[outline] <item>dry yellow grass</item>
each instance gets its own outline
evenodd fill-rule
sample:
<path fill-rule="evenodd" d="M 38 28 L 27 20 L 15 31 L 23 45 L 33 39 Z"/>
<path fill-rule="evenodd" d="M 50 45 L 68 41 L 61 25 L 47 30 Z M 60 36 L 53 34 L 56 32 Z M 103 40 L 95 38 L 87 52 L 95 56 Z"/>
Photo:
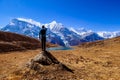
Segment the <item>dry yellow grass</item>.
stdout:
<path fill-rule="evenodd" d="M 101 44 L 99 44 L 91 46 L 88 47 L 89 43 L 80 47 L 74 47 L 74 50 L 70 50 L 62 51 L 63 50 L 55 51 L 50 51 L 59 61 L 65 64 L 70 68 L 74 70 L 74 73 L 72 73 L 60 70 L 56 71 L 51 67 L 53 66 L 48 66 L 44 69 L 49 69 L 48 72 L 50 73 L 39 74 L 33 75 L 36 73 L 33 71 L 30 72 L 32 73 L 27 75 L 29 75 L 28 80 L 33 80 L 31 79 L 38 80 L 42 80 L 40 79 L 47 80 L 120 80 L 120 38 L 115 38 L 110 40 L 106 40 Z M 0 54 L 0 79 L 3 80 L 21 80 L 24 74 L 27 70 L 23 68 L 25 68 L 25 64 L 32 58 L 38 54 L 39 54 L 40 50 L 39 49 L 37 50 L 30 50 L 22 52 L 11 52 Z M 43 77 L 45 78 L 40 78 L 39 75 Z M 90 43 L 91 44 L 96 44 L 96 42 L 95 43 Z M 97 42 L 97 43 L 101 43 L 99 42 Z"/>

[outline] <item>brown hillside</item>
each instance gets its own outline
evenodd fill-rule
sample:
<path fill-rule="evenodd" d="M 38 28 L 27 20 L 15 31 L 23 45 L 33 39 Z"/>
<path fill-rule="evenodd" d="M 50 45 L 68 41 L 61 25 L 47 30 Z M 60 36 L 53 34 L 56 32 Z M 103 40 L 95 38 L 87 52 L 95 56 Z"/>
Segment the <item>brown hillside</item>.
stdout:
<path fill-rule="evenodd" d="M 0 31 L 0 41 L 10 42 L 17 41 L 23 41 L 33 43 L 38 43 L 40 42 L 36 39 L 26 36 L 14 33 L 8 32 L 6 32 Z"/>
<path fill-rule="evenodd" d="M 14 33 L 8 32 L 6 32 L 0 31 L 0 52 L 6 52 L 13 51 L 17 51 L 29 49 L 36 49 L 41 47 L 40 41 L 36 39 L 26 36 Z M 47 46 L 51 46 L 51 44 L 47 44 Z"/>
<path fill-rule="evenodd" d="M 99 41 L 91 42 L 84 43 L 78 46 L 81 47 L 87 47 L 85 48 L 94 47 L 104 47 L 108 48 L 106 47 L 113 48 L 120 47 L 120 37 L 115 37 L 115 38 L 103 40 Z"/>

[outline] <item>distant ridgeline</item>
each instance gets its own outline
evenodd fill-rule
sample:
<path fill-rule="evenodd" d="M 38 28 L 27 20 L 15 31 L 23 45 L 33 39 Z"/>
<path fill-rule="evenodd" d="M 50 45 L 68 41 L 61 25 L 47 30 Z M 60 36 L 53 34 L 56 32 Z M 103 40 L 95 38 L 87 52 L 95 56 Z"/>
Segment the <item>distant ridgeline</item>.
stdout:
<path fill-rule="evenodd" d="M 81 29 L 77 29 L 77 30 L 73 28 L 67 29 L 69 28 L 64 27 L 61 23 L 58 23 L 55 21 L 52 22 L 47 24 L 43 24 L 32 20 L 32 19 L 16 18 L 14 19 L 12 19 L 9 24 L 2 28 L 1 30 L 4 31 L 14 32 L 19 34 L 23 34 L 31 37 L 38 38 L 39 34 L 39 32 L 41 28 L 42 25 L 46 25 L 44 26 L 47 27 L 47 41 L 51 43 L 57 44 L 63 46 L 73 46 L 78 45 L 84 42 L 90 42 L 98 40 L 102 40 L 106 38 L 106 37 L 103 36 L 105 35 L 100 35 L 100 34 L 104 34 L 99 32 L 99 34 L 92 31 L 90 30 L 86 30 L 82 28 Z M 119 35 L 120 35 L 120 33 L 117 35 L 112 37 L 115 37 Z M 106 34 L 107 36 L 107 33 Z"/>

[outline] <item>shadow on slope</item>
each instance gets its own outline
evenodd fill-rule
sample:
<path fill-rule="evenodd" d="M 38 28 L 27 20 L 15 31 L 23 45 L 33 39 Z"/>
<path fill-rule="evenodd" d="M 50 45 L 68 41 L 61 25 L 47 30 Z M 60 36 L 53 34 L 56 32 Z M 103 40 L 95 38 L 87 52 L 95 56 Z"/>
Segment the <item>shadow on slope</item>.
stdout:
<path fill-rule="evenodd" d="M 22 35 L 14 33 L 8 32 L 6 32 L 0 31 L 0 52 L 5 52 L 14 51 L 18 51 L 30 49 L 34 49 L 41 48 L 41 44 L 39 40 L 37 40 L 37 39 Z M 48 48 L 49 46 L 53 46 L 51 44 L 47 43 Z"/>

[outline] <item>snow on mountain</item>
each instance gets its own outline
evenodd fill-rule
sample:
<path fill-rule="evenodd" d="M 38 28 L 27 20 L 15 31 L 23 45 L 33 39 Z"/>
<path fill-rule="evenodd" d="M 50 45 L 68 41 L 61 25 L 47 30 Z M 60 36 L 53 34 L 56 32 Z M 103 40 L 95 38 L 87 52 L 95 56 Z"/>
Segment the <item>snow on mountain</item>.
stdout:
<path fill-rule="evenodd" d="M 39 26 L 41 27 L 41 23 L 38 22 L 31 19 L 19 18 L 17 18 L 17 20 L 29 23 L 34 25 Z"/>
<path fill-rule="evenodd" d="M 13 32 L 29 36 L 36 38 L 38 38 L 39 34 L 40 29 L 41 31 L 41 26 L 44 25 L 45 25 L 45 26 L 47 29 L 47 41 L 52 43 L 61 45 L 62 46 L 72 46 L 80 44 L 83 42 L 88 42 L 98 40 L 102 40 L 103 38 L 98 35 L 98 34 L 91 31 L 92 30 L 87 30 L 83 28 L 78 29 L 74 29 L 74 28 L 69 29 L 65 27 L 64 27 L 62 23 L 58 23 L 55 21 L 50 22 L 52 23 L 43 24 L 39 22 L 37 22 L 31 19 L 17 18 L 13 19 L 12 19 L 9 24 L 2 28 L 1 30 L 6 31 Z"/>
<path fill-rule="evenodd" d="M 76 29 L 74 28 L 70 28 L 70 30 L 81 36 L 81 38 L 87 42 L 99 40 L 103 40 L 104 38 L 100 36 L 96 33 L 91 30 L 87 30 L 84 28 L 80 28 Z"/>
<path fill-rule="evenodd" d="M 103 40 L 104 38 L 100 36 L 96 33 L 94 32 L 89 32 L 91 33 L 87 33 L 82 36 L 83 38 L 84 39 L 88 42 L 90 42 L 98 40 Z"/>
<path fill-rule="evenodd" d="M 99 36 L 100 35 L 102 37 L 108 39 L 106 38 L 111 38 L 115 37 L 120 36 L 120 31 L 110 32 L 103 31 L 101 32 L 97 32 Z"/>
<path fill-rule="evenodd" d="M 76 29 L 71 27 L 70 30 L 78 34 L 79 35 L 83 35 L 87 33 L 91 33 L 92 31 L 91 30 L 87 30 L 84 28 L 78 28 Z"/>
<path fill-rule="evenodd" d="M 52 32 L 58 36 L 59 36 L 66 46 L 74 45 L 78 45 L 76 44 L 80 43 L 79 39 L 80 41 L 80 36 L 77 34 L 69 30 L 68 28 L 64 27 L 62 23 L 57 23 L 56 21 L 52 21 L 54 22 L 49 23 L 46 27 Z"/>
<path fill-rule="evenodd" d="M 63 29 L 63 25 L 60 23 L 55 22 L 57 21 L 52 21 L 52 22 L 48 24 L 48 28 L 50 28 L 50 30 L 56 32 L 60 30 L 62 27 Z"/>
<path fill-rule="evenodd" d="M 33 37 L 38 37 L 38 31 L 39 33 L 41 23 L 37 23 L 37 25 L 35 21 L 24 19 L 20 18 L 16 19 L 18 18 L 14 19 L 12 19 L 10 23 L 1 29 L 1 30 L 6 31 L 13 32 L 26 35 Z M 33 23 L 32 24 L 32 22 L 33 22 Z M 38 26 L 38 24 L 39 24 L 39 25 Z"/>

